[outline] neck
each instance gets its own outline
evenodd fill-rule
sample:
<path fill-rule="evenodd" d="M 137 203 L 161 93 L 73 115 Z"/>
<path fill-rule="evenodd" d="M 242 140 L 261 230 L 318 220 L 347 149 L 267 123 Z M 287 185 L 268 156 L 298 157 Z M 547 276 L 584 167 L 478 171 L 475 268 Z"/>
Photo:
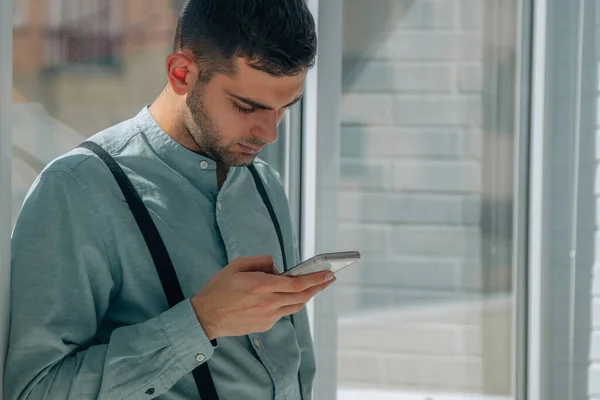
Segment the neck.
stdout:
<path fill-rule="evenodd" d="M 198 145 L 191 135 L 183 122 L 181 99 L 179 96 L 175 96 L 167 87 L 149 107 L 150 114 L 164 132 L 181 145 L 191 151 L 201 154 L 206 155 Z M 229 166 L 221 161 L 217 161 L 217 179 L 219 190 L 226 179 L 229 170 Z"/>
<path fill-rule="evenodd" d="M 174 140 L 186 148 L 190 150 L 198 153 L 202 152 L 198 145 L 190 134 L 183 121 L 182 100 L 180 96 L 176 96 L 167 87 L 156 99 L 149 107 L 149 111 L 151 115 L 163 131 Z"/>

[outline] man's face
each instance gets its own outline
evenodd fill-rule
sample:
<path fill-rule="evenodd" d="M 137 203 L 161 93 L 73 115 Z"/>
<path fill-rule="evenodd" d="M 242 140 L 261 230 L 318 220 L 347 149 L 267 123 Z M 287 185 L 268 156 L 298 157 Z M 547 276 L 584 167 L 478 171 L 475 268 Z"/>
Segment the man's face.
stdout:
<path fill-rule="evenodd" d="M 186 99 L 188 114 L 186 123 L 188 130 L 203 152 L 210 157 L 231 166 L 245 166 L 251 164 L 258 152 L 268 144 L 274 143 L 277 139 L 277 127 L 287 109 L 301 98 L 306 75 L 305 73 L 292 77 L 274 77 L 248 66 L 243 59 L 237 59 L 237 72 L 233 77 L 216 73 L 208 83 L 195 85 L 189 92 Z"/>

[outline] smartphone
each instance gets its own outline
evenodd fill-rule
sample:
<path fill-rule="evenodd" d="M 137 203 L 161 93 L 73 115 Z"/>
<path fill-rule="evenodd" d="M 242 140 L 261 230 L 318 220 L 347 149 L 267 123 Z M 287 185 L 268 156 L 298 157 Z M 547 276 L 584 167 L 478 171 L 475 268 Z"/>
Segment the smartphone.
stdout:
<path fill-rule="evenodd" d="M 342 252 L 328 253 L 317 255 L 299 264 L 285 272 L 281 275 L 288 276 L 298 276 L 329 270 L 334 273 L 335 273 L 346 267 L 359 261 L 361 256 L 359 252 L 355 251 Z"/>

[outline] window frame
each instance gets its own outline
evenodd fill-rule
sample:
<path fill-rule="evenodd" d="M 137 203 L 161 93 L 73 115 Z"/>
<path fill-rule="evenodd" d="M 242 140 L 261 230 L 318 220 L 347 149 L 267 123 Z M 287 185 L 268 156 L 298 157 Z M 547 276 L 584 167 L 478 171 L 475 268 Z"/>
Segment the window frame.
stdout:
<path fill-rule="evenodd" d="M 596 260 L 594 238 L 599 229 L 595 224 L 597 187 L 597 154 L 594 150 L 597 143 L 598 62 L 596 14 L 598 6 L 596 2 L 553 0 L 539 0 L 534 3 L 533 14 L 532 98 L 531 103 L 531 137 L 529 243 L 529 291 L 527 391 L 530 399 L 571 398 L 593 397 L 590 388 L 591 371 L 597 362 L 590 346 L 592 335 L 598 330 L 594 325 L 594 298 L 597 294 L 592 285 Z M 579 78 L 584 82 L 580 91 L 577 87 Z"/>
<path fill-rule="evenodd" d="M 315 20 L 319 40 L 317 62 L 307 77 L 303 106 L 302 143 L 301 238 L 303 259 L 336 248 L 337 225 L 333 222 L 337 221 L 337 186 L 339 181 L 341 121 L 342 59 L 343 0 L 306 0 Z M 337 398 L 337 321 L 335 307 L 335 287 L 331 287 L 309 303 L 308 308 L 314 341 L 316 362 L 319 367 L 314 386 L 314 397 L 332 399 Z"/>
<path fill-rule="evenodd" d="M 13 5 L 12 1 L 2 1 L 0 5 L 0 325 L 0 342 L 2 358 L 0 365 L 0 377 L 4 377 L 4 362 L 8 341 L 9 316 L 10 264 L 11 199 L 11 171 L 12 125 L 12 62 L 13 56 L 12 51 Z M 3 379 L 0 379 L 0 400 L 3 398 Z"/>
<path fill-rule="evenodd" d="M 516 191 L 518 202 L 515 211 L 515 240 L 519 243 L 515 253 L 517 322 L 515 330 L 516 339 L 515 395 L 518 400 L 543 400 L 544 337 L 543 332 L 544 315 L 542 305 L 545 275 L 542 267 L 544 262 L 544 181 L 547 174 L 544 134 L 545 125 L 546 71 L 547 0 L 525 1 L 520 18 L 522 26 L 520 55 L 517 84 L 522 88 L 518 98 L 518 133 L 516 155 L 518 159 Z M 286 152 L 290 165 L 295 165 L 294 157 L 301 158 L 301 170 L 296 172 L 291 166 L 286 177 L 291 203 L 300 199 L 300 204 L 292 208 L 292 212 L 299 215 L 301 254 L 304 259 L 330 246 L 325 242 L 331 233 L 325 230 L 316 231 L 316 222 L 321 214 L 330 212 L 332 187 L 323 187 L 325 178 L 319 173 L 325 160 L 328 167 L 335 167 L 335 157 L 340 126 L 339 95 L 341 91 L 341 39 L 342 27 L 341 10 L 342 0 L 306 0 L 315 18 L 320 39 L 317 63 L 307 78 L 305 98 L 302 104 L 300 148 L 301 154 L 294 156 L 298 141 L 286 140 Z M 12 49 L 13 2 L 0 2 L 0 322 L 0 344 L 4 356 L 7 347 L 10 268 L 11 184 Z M 325 395 L 337 389 L 336 362 L 337 336 L 325 338 L 319 336 L 333 319 L 331 314 L 335 309 L 328 294 L 324 293 L 321 297 L 308 305 L 317 353 L 321 368 L 315 387 L 315 398 L 334 398 Z M 324 197 L 329 207 L 316 207 Z M 285 138 L 292 138 L 297 129 L 291 128 Z M 0 365 L 0 376 L 3 376 L 4 361 Z M 3 392 L 0 379 L 0 400 Z M 291 189 L 300 187 L 299 193 Z"/>
<path fill-rule="evenodd" d="M 547 9 L 546 0 L 536 1 L 533 11 L 531 96 L 531 115 L 530 130 L 531 134 L 529 167 L 531 171 L 530 178 L 528 227 L 529 245 L 527 257 L 528 265 L 527 300 L 528 304 L 527 317 L 527 399 L 542 399 L 541 370 L 544 362 L 542 356 L 543 340 L 542 291 L 544 255 L 542 250 L 543 232 L 542 228 L 544 215 L 543 209 L 544 177 L 544 127 L 545 118 L 544 111 L 546 76 L 546 27 Z"/>

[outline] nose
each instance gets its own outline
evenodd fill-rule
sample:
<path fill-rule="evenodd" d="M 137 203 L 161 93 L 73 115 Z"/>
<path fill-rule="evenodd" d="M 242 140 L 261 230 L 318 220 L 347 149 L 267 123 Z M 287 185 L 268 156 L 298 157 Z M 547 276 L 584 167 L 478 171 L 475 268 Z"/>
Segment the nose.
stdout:
<path fill-rule="evenodd" d="M 262 112 L 260 118 L 256 122 L 251 131 L 252 135 L 258 139 L 268 144 L 271 144 L 277 141 L 278 133 L 278 125 L 281 119 L 281 114 L 277 111 L 269 111 Z"/>

